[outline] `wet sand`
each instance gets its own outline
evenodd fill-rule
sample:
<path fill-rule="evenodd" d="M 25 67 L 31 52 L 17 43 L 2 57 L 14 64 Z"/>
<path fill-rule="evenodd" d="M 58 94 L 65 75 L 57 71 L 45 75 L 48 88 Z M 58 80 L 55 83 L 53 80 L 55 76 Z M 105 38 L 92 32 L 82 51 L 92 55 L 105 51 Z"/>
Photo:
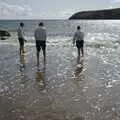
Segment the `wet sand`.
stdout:
<path fill-rule="evenodd" d="M 52 45 L 47 45 L 47 54 L 46 63 L 44 64 L 42 53 L 40 56 L 40 64 L 37 68 L 35 45 L 31 46 L 29 45 L 25 47 L 26 55 L 19 56 L 18 46 L 2 44 L 0 46 L 0 120 L 119 120 L 120 118 L 120 81 L 120 75 L 119 68 L 120 64 L 119 59 L 120 61 L 119 45 L 115 48 L 104 48 L 103 46 L 99 47 L 93 46 L 94 47 L 89 46 L 89 45 L 85 47 L 85 54 L 84 58 L 80 61 L 78 61 L 76 53 L 77 53 L 76 48 L 71 47 L 70 44 Z"/>

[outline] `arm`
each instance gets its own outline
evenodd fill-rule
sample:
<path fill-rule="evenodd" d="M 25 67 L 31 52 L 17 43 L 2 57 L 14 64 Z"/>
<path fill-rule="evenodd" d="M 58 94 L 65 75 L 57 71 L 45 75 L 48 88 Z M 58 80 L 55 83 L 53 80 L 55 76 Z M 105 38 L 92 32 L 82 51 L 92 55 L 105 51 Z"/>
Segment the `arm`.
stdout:
<path fill-rule="evenodd" d="M 25 33 L 23 28 L 22 31 L 22 36 L 25 42 L 27 42 L 27 41 L 24 36 L 25 36 Z"/>
<path fill-rule="evenodd" d="M 43 33 L 45 42 L 47 39 L 47 33 L 45 27 L 44 29 L 44 32 Z"/>
<path fill-rule="evenodd" d="M 37 29 L 35 29 L 34 34 L 34 39 L 37 40 Z"/>
<path fill-rule="evenodd" d="M 84 33 L 82 31 L 82 37 L 84 42 Z"/>
<path fill-rule="evenodd" d="M 27 41 L 26 39 L 25 41 L 24 34 L 25 36 L 23 28 L 20 28 L 19 31 L 19 37 L 22 38 L 26 43 Z"/>
<path fill-rule="evenodd" d="M 34 32 L 34 39 L 36 35 L 36 29 Z"/>
<path fill-rule="evenodd" d="M 75 44 L 76 36 L 76 32 L 73 37 L 73 46 Z"/>
<path fill-rule="evenodd" d="M 45 42 L 47 39 L 47 33 L 45 27 L 44 29 L 44 36 Z"/>
<path fill-rule="evenodd" d="M 24 40 L 24 38 L 25 34 L 23 28 L 21 28 L 21 35 Z"/>

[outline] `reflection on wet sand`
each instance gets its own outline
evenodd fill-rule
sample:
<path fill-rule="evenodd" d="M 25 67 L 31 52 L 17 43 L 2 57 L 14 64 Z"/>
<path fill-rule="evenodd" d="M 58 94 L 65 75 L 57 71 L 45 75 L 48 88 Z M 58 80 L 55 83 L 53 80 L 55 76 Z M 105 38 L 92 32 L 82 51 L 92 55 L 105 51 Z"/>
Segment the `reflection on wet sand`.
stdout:
<path fill-rule="evenodd" d="M 43 67 L 44 65 L 42 60 L 43 56 L 40 56 L 40 65 L 39 70 L 37 70 L 36 53 L 34 43 L 30 40 L 32 40 L 31 35 L 28 39 L 30 46 L 27 42 L 26 49 L 26 53 L 20 58 L 18 55 L 18 45 L 16 45 L 16 33 L 12 32 L 13 36 L 7 41 L 1 41 L 0 48 L 0 109 L 0 120 L 120 120 L 120 51 L 120 45 L 112 42 L 119 40 L 119 29 L 120 23 L 114 24 L 110 21 L 109 23 L 97 21 L 97 25 L 94 21 L 88 21 L 86 25 L 87 26 L 86 37 L 85 54 L 84 59 L 77 59 L 77 53 L 76 48 L 71 47 L 71 36 L 64 35 L 66 36 L 58 35 L 52 36 L 52 34 L 49 35 L 50 40 L 47 47 L 47 59 L 46 70 L 44 73 Z M 80 23 L 79 21 L 71 21 L 70 26 Z M 94 45 L 99 43 L 105 45 L 100 47 L 94 47 Z M 105 30 L 103 29 L 103 25 L 105 26 Z M 41 87 L 39 84 L 42 82 Z M 22 71 L 19 71 L 21 67 Z M 55 23 L 55 21 L 52 22 Z M 75 22 L 75 24 L 72 23 Z"/>
<path fill-rule="evenodd" d="M 77 63 L 76 68 L 74 73 L 76 78 L 77 76 L 78 78 L 79 74 L 80 76 L 83 70 L 83 65 L 84 59 L 79 57 L 78 55 L 77 59 Z"/>
<path fill-rule="evenodd" d="M 22 73 L 23 69 L 25 69 L 25 57 L 23 53 L 21 56 L 20 54 L 20 70 Z"/>
<path fill-rule="evenodd" d="M 37 54 L 37 66 L 38 68 L 40 64 L 39 59 L 39 54 Z M 44 67 L 46 64 L 46 55 L 45 53 L 44 59 L 43 63 L 44 61 Z"/>
<path fill-rule="evenodd" d="M 46 65 L 44 60 L 44 66 L 42 70 L 40 70 L 39 66 L 37 66 L 38 68 L 37 67 L 36 77 L 35 77 L 37 84 L 38 82 L 40 86 L 43 90 L 45 87 L 45 75 Z"/>

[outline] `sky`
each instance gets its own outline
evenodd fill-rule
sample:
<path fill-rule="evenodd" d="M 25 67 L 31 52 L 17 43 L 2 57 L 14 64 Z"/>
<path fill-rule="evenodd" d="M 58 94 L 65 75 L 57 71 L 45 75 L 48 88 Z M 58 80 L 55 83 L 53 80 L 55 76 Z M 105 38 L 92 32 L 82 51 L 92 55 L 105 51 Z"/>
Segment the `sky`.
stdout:
<path fill-rule="evenodd" d="M 0 19 L 67 19 L 73 14 L 77 12 L 88 10 L 94 10 L 114 8 L 119 8 L 120 6 L 120 0 L 0 0 Z"/>

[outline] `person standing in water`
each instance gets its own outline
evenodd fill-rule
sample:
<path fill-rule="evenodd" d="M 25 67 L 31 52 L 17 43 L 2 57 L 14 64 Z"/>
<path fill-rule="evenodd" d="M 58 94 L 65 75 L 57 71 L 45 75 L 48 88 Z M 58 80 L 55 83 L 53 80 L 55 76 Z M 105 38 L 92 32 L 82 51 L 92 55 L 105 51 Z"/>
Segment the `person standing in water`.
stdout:
<path fill-rule="evenodd" d="M 20 49 L 20 56 L 22 52 L 23 54 L 24 52 L 24 42 L 26 42 L 26 40 L 24 38 L 24 30 L 23 32 L 24 23 L 21 22 L 19 27 L 17 31 L 18 33 L 18 37 Z"/>
<path fill-rule="evenodd" d="M 84 45 L 84 34 L 81 30 L 81 27 L 79 26 L 77 26 L 77 30 L 74 35 L 73 38 L 73 45 L 74 45 L 76 41 L 76 46 L 78 50 L 78 55 L 80 58 L 80 49 L 83 57 L 84 55 L 84 47 L 83 49 Z"/>
<path fill-rule="evenodd" d="M 39 65 L 39 54 L 42 47 L 42 49 L 44 57 L 44 63 L 46 59 L 46 38 L 47 40 L 46 29 L 44 28 L 44 24 L 45 23 L 41 22 L 38 24 L 38 28 L 35 29 L 34 36 L 36 41 L 36 45 L 37 57 L 37 65 Z"/>

